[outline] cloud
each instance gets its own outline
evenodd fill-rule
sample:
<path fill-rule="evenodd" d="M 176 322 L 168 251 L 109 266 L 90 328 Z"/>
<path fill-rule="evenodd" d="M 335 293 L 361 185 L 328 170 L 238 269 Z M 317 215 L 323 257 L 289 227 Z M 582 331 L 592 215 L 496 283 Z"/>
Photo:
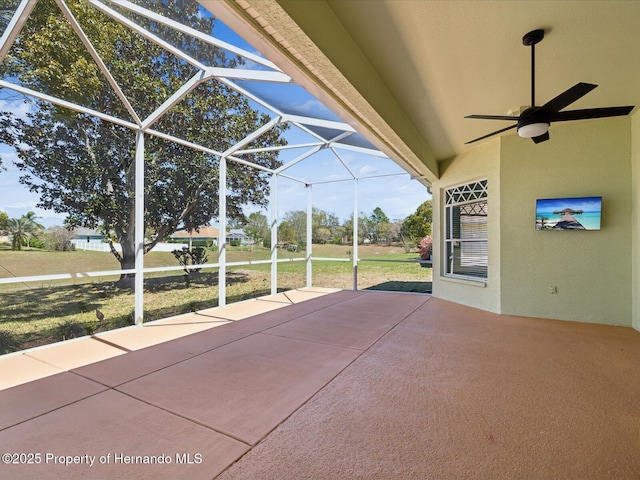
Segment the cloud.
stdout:
<path fill-rule="evenodd" d="M 31 105 L 22 99 L 10 100 L 12 99 L 0 99 L 0 111 L 9 111 L 19 118 L 25 120 L 27 119 L 27 115 L 31 110 Z"/>
<path fill-rule="evenodd" d="M 320 177 L 320 181 L 327 181 L 340 180 L 349 179 L 351 178 L 346 171 L 342 174 L 339 174 L 335 173 Z"/>
<path fill-rule="evenodd" d="M 376 174 L 379 170 L 376 166 L 369 164 L 367 164 L 360 168 L 358 172 L 358 176 L 368 176 Z"/>
<path fill-rule="evenodd" d="M 314 98 L 307 99 L 307 101 L 295 104 L 294 107 L 295 110 L 301 112 L 305 112 L 313 115 L 317 114 L 318 110 L 326 110 L 326 108 L 321 102 Z"/>
<path fill-rule="evenodd" d="M 36 208 L 36 201 L 24 201 L 20 202 L 16 202 L 11 204 L 6 205 L 5 208 L 18 209 L 30 208 L 32 209 Z"/>

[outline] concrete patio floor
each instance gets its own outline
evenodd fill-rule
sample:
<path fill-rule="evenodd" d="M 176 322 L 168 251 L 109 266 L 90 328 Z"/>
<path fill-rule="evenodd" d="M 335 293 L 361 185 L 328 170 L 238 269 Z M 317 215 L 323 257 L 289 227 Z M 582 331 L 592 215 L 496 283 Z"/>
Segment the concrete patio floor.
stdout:
<path fill-rule="evenodd" d="M 182 315 L 147 323 L 141 328 L 134 326 L 105 332 L 94 335 L 2 356 L 0 360 L 0 390 L 8 388 L 120 355 L 219 326 L 235 321 L 338 291 L 339 289 L 315 287 L 289 291 L 271 296 L 261 297 L 220 307 Z"/>
<path fill-rule="evenodd" d="M 418 294 L 306 289 L 170 319 L 141 328 L 134 328 L 0 358 L 4 389 L 0 393 L 0 478 L 179 479 L 323 479 L 530 478 L 640 478 L 640 382 L 636 381 L 640 355 L 640 333 L 628 328 L 497 315 Z"/>

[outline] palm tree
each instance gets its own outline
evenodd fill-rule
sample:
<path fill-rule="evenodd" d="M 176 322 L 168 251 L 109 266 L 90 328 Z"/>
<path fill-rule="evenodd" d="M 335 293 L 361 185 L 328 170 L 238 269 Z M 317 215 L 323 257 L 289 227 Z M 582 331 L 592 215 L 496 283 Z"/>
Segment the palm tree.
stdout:
<path fill-rule="evenodd" d="M 19 218 L 12 218 L 7 221 L 7 231 L 12 237 L 12 250 L 20 250 L 23 243 L 27 243 L 30 238 L 35 235 L 45 227 L 35 221 L 36 216 L 34 212 L 28 212 L 28 213 Z"/>

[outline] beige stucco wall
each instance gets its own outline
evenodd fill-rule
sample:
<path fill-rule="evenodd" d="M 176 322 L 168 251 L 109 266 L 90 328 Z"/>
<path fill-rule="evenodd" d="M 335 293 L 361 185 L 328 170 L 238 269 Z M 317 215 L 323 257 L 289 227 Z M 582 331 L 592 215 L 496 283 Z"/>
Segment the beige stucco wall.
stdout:
<path fill-rule="evenodd" d="M 640 330 L 640 110 L 632 116 L 632 223 L 632 324 L 635 329 Z"/>
<path fill-rule="evenodd" d="M 500 150 L 500 138 L 496 138 L 450 160 L 443 162 L 440 169 L 440 179 L 432 184 L 434 225 L 435 229 L 434 246 L 433 295 L 437 297 L 495 312 L 500 312 L 500 213 L 500 164 L 499 160 Z M 451 280 L 443 277 L 441 260 L 445 257 L 444 247 L 442 243 L 441 231 L 438 227 L 445 212 L 442 203 L 443 193 L 447 188 L 485 178 L 488 180 L 487 186 L 489 194 L 488 205 L 489 249 L 489 265 L 487 283 Z"/>
<path fill-rule="evenodd" d="M 502 313 L 619 325 L 631 325 L 632 290 L 631 251 L 632 232 L 631 215 L 631 121 L 629 117 L 554 124 L 551 129 L 551 140 L 537 145 L 514 136 L 504 136 L 502 144 L 500 172 L 501 180 L 501 268 L 501 305 Z M 603 196 L 602 229 L 598 231 L 536 231 L 534 226 L 536 198 Z M 557 286 L 557 294 L 550 294 L 550 286 Z"/>
<path fill-rule="evenodd" d="M 640 329 L 640 305 L 634 293 L 640 286 L 640 260 L 637 247 L 640 240 L 640 201 L 638 197 L 640 165 L 640 115 L 633 119 L 634 150 L 632 155 L 632 119 L 628 117 L 553 124 L 551 131 L 552 140 L 536 145 L 515 135 L 506 135 L 483 144 L 442 164 L 441 179 L 433 184 L 434 202 L 434 226 L 440 226 L 443 215 L 442 192 L 448 187 L 488 177 L 489 193 L 489 277 L 484 288 L 469 282 L 456 282 L 443 278 L 440 258 L 444 257 L 441 228 L 436 231 L 434 241 L 437 257 L 434 267 L 433 296 L 500 313 L 618 325 L 634 325 Z M 537 198 L 574 197 L 603 196 L 602 230 L 598 231 L 535 231 L 535 206 Z M 557 288 L 557 294 L 550 294 L 551 285 Z"/>

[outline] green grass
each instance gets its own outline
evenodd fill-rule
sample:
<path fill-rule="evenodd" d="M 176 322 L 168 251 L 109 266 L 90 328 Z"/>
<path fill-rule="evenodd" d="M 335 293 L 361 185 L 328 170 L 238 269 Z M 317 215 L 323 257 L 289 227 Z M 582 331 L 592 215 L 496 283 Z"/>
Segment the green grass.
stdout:
<path fill-rule="evenodd" d="M 0 278 L 65 273 L 78 273 L 73 279 L 0 285 L 0 353 L 27 348 L 81 335 L 108 330 L 132 324 L 134 304 L 133 292 L 115 287 L 117 276 L 105 277 L 86 277 L 80 273 L 119 269 L 119 264 L 110 253 L 76 251 L 72 252 L 49 252 L 30 250 L 15 252 L 0 249 Z M 218 306 L 218 269 L 204 269 L 199 273 L 188 277 L 181 271 L 146 274 L 145 279 L 145 322 Z M 419 264 L 361 261 L 358 272 L 358 289 L 383 289 L 423 292 L 430 288 L 431 269 L 421 269 Z M 270 294 L 270 265 L 229 266 L 227 270 L 227 304 Z M 352 261 L 314 261 L 312 270 L 313 286 L 353 289 Z M 278 263 L 278 290 L 283 291 L 306 286 L 306 261 Z M 404 254 L 400 248 L 368 245 L 359 247 L 359 257 L 379 260 L 416 259 L 416 253 Z M 271 253 L 265 249 L 230 248 L 227 253 L 227 262 L 268 259 Z M 347 260 L 351 246 L 313 245 L 313 256 Z M 151 252 L 145 256 L 145 267 L 178 266 L 171 253 Z M 305 252 L 279 252 L 278 258 L 304 258 Z M 209 256 L 209 263 L 217 262 L 217 251 Z M 103 320 L 98 320 L 97 309 L 104 316 Z"/>

